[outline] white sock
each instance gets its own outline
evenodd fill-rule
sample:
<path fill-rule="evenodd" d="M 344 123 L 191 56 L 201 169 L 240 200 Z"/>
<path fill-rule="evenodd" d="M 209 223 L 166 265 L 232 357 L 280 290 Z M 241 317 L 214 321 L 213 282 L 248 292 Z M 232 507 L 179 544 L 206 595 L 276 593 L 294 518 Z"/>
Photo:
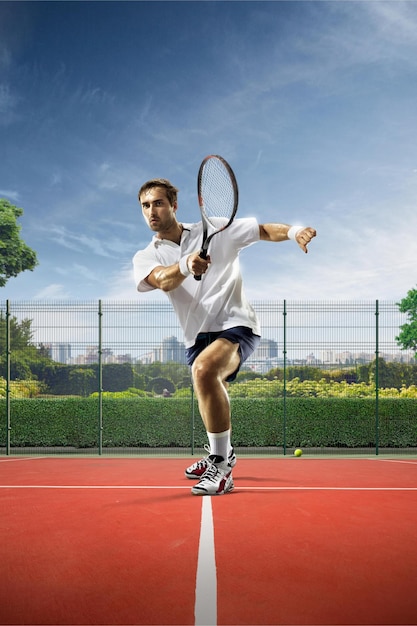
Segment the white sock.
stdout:
<path fill-rule="evenodd" d="M 228 460 L 228 455 L 231 448 L 230 437 L 230 429 L 220 433 L 213 433 L 207 432 L 208 437 L 210 446 L 210 454 L 221 456 L 224 460 Z"/>

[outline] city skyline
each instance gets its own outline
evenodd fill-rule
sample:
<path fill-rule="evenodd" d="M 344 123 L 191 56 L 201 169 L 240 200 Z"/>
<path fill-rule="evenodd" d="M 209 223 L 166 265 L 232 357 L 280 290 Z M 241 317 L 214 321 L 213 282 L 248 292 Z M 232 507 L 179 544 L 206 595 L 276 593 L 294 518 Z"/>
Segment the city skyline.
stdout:
<path fill-rule="evenodd" d="M 184 357 L 183 336 L 174 312 L 169 303 L 154 302 L 140 305 L 134 302 L 96 302 L 83 303 L 73 302 L 32 302 L 14 303 L 7 309 L 7 313 L 17 324 L 30 322 L 31 344 L 37 346 L 50 346 L 51 353 L 58 359 L 83 363 L 96 359 L 95 355 L 100 345 L 102 360 L 109 362 L 119 362 L 134 361 L 141 358 L 150 361 L 175 359 L 181 363 Z M 413 353 L 401 350 L 395 338 L 407 319 L 394 302 L 365 302 L 276 301 L 266 300 L 252 303 L 260 320 L 262 340 L 255 358 L 281 360 L 286 349 L 287 361 L 300 362 L 319 360 L 323 363 L 364 359 L 363 354 L 369 355 L 365 359 L 372 359 L 378 349 L 380 356 L 385 355 L 396 360 L 413 362 Z M 92 347 L 90 353 L 85 353 L 88 346 Z M 3 319 L 6 312 L 4 307 L 2 311 Z"/>
<path fill-rule="evenodd" d="M 135 357 L 129 354 L 114 354 L 111 348 L 102 348 L 101 360 L 103 364 L 109 364 L 138 363 L 146 365 L 158 362 L 186 364 L 185 355 L 185 345 L 174 336 L 164 338 L 163 342 L 147 352 Z M 334 366 L 354 367 L 359 365 L 371 363 L 375 358 L 375 353 L 362 351 L 354 352 L 346 350 L 339 352 L 333 349 L 326 348 L 318 350 L 318 357 L 312 352 L 307 353 L 304 358 L 286 358 L 287 365 Z M 269 339 L 261 339 L 259 346 L 243 366 L 263 374 L 275 367 L 282 367 L 284 363 L 284 357 L 279 342 Z M 52 359 L 65 364 L 80 364 L 84 365 L 99 362 L 99 349 L 97 345 L 86 346 L 84 353 L 75 357 L 71 357 L 72 349 L 71 344 L 46 344 L 42 346 L 48 350 Z M 378 356 L 388 362 L 396 362 L 410 364 L 416 363 L 414 355 L 411 351 L 402 351 L 398 350 L 390 352 L 380 352 Z M 62 357 L 65 361 L 59 361 Z"/>

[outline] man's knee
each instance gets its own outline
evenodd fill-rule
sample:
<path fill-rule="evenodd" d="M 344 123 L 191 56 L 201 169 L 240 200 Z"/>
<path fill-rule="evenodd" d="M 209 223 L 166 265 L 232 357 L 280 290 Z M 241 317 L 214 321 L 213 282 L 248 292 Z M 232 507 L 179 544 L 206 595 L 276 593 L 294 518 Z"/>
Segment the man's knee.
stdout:
<path fill-rule="evenodd" d="M 200 386 L 205 384 L 209 385 L 214 383 L 224 381 L 239 367 L 240 359 L 238 352 L 238 344 L 233 344 L 227 340 L 223 339 L 218 339 L 198 355 L 195 360 L 192 367 L 192 374 L 194 382 Z"/>
<path fill-rule="evenodd" d="M 216 370 L 212 363 L 206 359 L 199 356 L 194 362 L 192 368 L 192 374 L 193 380 L 195 384 L 200 385 L 211 382 L 217 375 Z"/>

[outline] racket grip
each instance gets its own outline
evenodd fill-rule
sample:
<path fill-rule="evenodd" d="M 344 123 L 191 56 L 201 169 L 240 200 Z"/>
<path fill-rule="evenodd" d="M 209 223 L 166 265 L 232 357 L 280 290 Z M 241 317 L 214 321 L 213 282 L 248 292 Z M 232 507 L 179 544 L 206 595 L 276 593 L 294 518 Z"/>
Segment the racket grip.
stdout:
<path fill-rule="evenodd" d="M 207 250 L 204 249 L 204 248 L 200 251 L 199 255 L 202 259 L 206 259 L 207 257 Z M 198 281 L 201 281 L 202 277 L 202 275 L 194 275 L 194 279 Z"/>

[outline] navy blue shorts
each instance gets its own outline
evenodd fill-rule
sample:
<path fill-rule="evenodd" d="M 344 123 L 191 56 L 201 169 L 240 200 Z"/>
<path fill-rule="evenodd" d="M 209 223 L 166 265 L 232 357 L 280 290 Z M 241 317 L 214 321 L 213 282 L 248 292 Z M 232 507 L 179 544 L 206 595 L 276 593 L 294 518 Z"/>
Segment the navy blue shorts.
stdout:
<path fill-rule="evenodd" d="M 226 379 L 228 383 L 235 379 L 241 366 L 258 347 L 260 340 L 260 336 L 254 334 L 250 328 L 243 326 L 238 326 L 226 330 L 213 332 L 201 333 L 197 335 L 195 344 L 186 350 L 186 356 L 187 364 L 191 366 L 199 354 L 214 341 L 219 338 L 224 338 L 233 343 L 239 343 L 238 353 L 240 357 L 240 363 L 238 368 Z"/>

